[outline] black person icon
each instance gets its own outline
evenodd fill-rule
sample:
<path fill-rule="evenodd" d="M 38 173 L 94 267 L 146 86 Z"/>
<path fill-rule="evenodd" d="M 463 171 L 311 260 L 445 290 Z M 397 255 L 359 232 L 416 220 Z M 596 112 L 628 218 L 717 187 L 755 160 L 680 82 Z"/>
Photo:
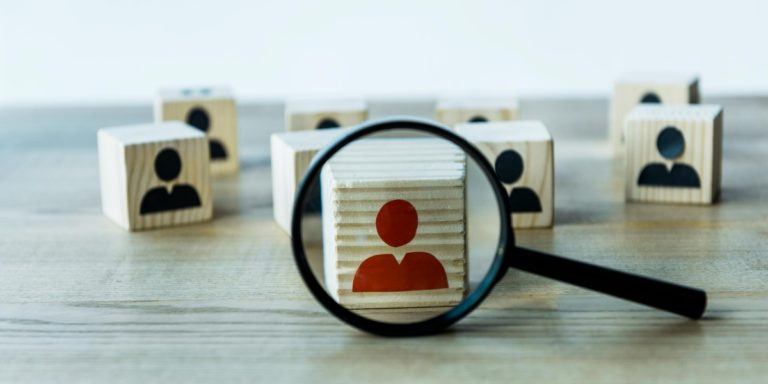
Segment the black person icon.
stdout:
<path fill-rule="evenodd" d="M 208 113 L 201 107 L 195 107 L 187 114 L 186 122 L 190 125 L 206 133 L 206 135 L 210 127 L 210 118 Z M 223 160 L 227 158 L 227 153 L 222 143 L 215 139 L 209 137 L 210 155 L 212 160 L 219 159 Z"/>
<path fill-rule="evenodd" d="M 688 165 L 679 163 L 674 163 L 674 160 L 679 158 L 683 153 L 685 148 L 685 141 L 681 131 L 674 127 L 669 126 L 663 129 L 658 135 L 656 145 L 659 152 L 666 160 L 673 161 L 672 169 L 668 169 L 666 165 L 662 163 L 651 163 L 645 166 L 638 177 L 638 185 L 645 186 L 680 187 L 689 188 L 700 188 L 700 179 L 695 169 Z"/>
<path fill-rule="evenodd" d="M 523 174 L 524 166 L 523 160 L 519 153 L 512 149 L 508 149 L 499 154 L 495 162 L 495 168 L 496 174 L 500 181 L 505 184 L 513 184 L 517 182 Z M 532 189 L 525 187 L 513 187 L 510 193 L 509 200 L 512 213 L 534 213 L 543 212 L 539 198 Z"/>
<path fill-rule="evenodd" d="M 164 186 L 154 188 L 148 191 L 142 199 L 140 207 L 140 214 L 145 214 L 156 213 L 187 208 L 201 207 L 201 202 L 198 193 L 192 186 L 184 184 L 178 184 L 176 185 L 171 185 L 170 191 Z M 156 155 L 154 165 L 155 172 L 160 179 L 169 183 L 180 175 L 182 164 L 178 153 L 175 149 L 169 148 L 164 148 Z"/>

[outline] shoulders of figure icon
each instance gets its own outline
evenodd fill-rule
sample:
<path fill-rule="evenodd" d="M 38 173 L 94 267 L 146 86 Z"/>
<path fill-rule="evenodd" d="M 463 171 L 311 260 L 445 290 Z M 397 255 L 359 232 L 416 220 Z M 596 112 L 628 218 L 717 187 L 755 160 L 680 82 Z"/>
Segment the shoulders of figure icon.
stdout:
<path fill-rule="evenodd" d="M 699 187 L 701 183 L 698 174 L 692 166 L 685 164 L 674 164 L 670 172 L 672 179 L 675 180 L 677 185 L 691 187 Z"/>
<path fill-rule="evenodd" d="M 542 208 L 538 195 L 531 189 L 527 187 L 514 187 L 510 193 L 510 203 L 512 212 L 516 212 L 520 213 L 525 212 L 541 212 Z"/>
<path fill-rule="evenodd" d="M 425 252 L 407 252 L 400 263 L 393 254 L 381 254 L 369 257 L 359 265 L 353 279 L 352 292 L 388 292 L 422 290 L 428 290 L 448 288 L 448 281 L 446 272 L 441 262 L 432 254 Z"/>
<path fill-rule="evenodd" d="M 188 206 L 195 206 L 200 205 L 200 199 L 198 194 L 195 188 L 190 185 L 185 184 L 181 184 L 174 187 L 171 193 L 171 198 L 175 198 L 179 201 Z"/>
<path fill-rule="evenodd" d="M 147 191 L 141 201 L 140 212 L 141 214 L 158 212 L 166 210 L 167 203 L 170 199 L 171 194 L 167 188 L 160 186 Z"/>
<path fill-rule="evenodd" d="M 210 155 L 212 159 L 223 159 L 227 158 L 227 152 L 225 148 L 222 143 L 214 139 L 209 140 Z"/>
<path fill-rule="evenodd" d="M 181 185 L 156 187 L 148 191 L 144 196 L 141 203 L 140 213 L 150 213 L 185 208 L 196 207 L 201 205 L 201 201 L 198 193 L 191 185 L 182 184 Z"/>
<path fill-rule="evenodd" d="M 638 185 L 675 187 L 688 187 L 695 188 L 700 187 L 700 180 L 698 175 L 694 168 L 689 165 L 680 163 L 650 163 L 643 168 L 638 178 Z"/>

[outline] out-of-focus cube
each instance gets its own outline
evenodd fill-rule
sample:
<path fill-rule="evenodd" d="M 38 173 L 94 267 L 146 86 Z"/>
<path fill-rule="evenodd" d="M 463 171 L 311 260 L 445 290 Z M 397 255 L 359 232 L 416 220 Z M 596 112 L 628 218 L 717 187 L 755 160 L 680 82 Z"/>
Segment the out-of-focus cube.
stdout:
<path fill-rule="evenodd" d="M 168 89 L 161 90 L 158 94 L 155 103 L 155 121 L 181 121 L 200 130 L 206 134 L 209 139 L 211 172 L 215 174 L 228 174 L 235 173 L 239 167 L 238 152 L 237 119 L 235 101 L 230 89 L 222 87 L 205 87 L 203 88 L 190 88 Z"/>
<path fill-rule="evenodd" d="M 700 103 L 699 80 L 697 75 L 684 73 L 639 73 L 624 75 L 615 82 L 610 106 L 609 127 L 612 144 L 617 155 L 623 153 L 625 137 L 624 136 L 625 118 L 638 104 L 652 104 L 675 105 L 696 104 Z"/>

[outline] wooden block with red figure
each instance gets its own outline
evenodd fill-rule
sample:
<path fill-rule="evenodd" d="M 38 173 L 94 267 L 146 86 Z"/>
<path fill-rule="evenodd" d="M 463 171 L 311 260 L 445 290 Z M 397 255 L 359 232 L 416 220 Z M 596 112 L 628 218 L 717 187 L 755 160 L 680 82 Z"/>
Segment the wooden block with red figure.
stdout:
<path fill-rule="evenodd" d="M 465 195 L 466 161 L 461 150 L 446 142 L 420 138 L 379 138 L 361 140 L 346 147 L 327 163 L 322 172 L 323 237 L 325 286 L 333 297 L 346 308 L 390 308 L 456 306 L 463 298 L 467 289 L 466 235 L 465 226 Z"/>

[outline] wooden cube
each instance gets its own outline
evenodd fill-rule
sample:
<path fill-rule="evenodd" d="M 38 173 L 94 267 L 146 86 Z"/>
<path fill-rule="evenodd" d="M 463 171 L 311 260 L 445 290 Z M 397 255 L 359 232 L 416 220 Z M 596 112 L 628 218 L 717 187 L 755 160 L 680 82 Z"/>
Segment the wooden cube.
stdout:
<path fill-rule="evenodd" d="M 296 131 L 334 128 L 354 126 L 361 123 L 368 119 L 368 107 L 366 102 L 362 99 L 337 99 L 317 100 L 303 99 L 301 100 L 291 100 L 286 103 L 285 114 L 286 131 Z"/>
<path fill-rule="evenodd" d="M 625 118 L 638 104 L 654 104 L 675 105 L 698 104 L 700 100 L 698 77 L 694 74 L 658 73 L 640 73 L 625 75 L 615 82 L 610 108 L 609 124 L 611 141 L 616 154 L 622 154 L 624 150 L 624 138 Z"/>
<path fill-rule="evenodd" d="M 205 134 L 196 129 L 179 122 L 153 124 L 108 128 L 98 130 L 98 144 L 102 208 L 105 215 L 124 228 L 131 231 L 203 221 L 212 218 L 212 201 L 209 176 L 210 170 L 208 165 L 209 149 Z"/>
<path fill-rule="evenodd" d="M 235 102 L 231 90 L 221 87 L 216 88 L 190 88 L 161 90 L 157 96 L 155 104 L 155 121 L 182 121 L 206 133 L 209 140 L 211 157 L 210 164 L 212 175 L 236 173 L 239 167 L 238 152 L 237 119 Z"/>
<path fill-rule="evenodd" d="M 316 153 L 341 135 L 344 129 L 325 129 L 318 130 L 279 133 L 271 135 L 271 159 L 273 206 L 273 216 L 278 225 L 290 234 L 294 200 L 299 183 Z"/>
<path fill-rule="evenodd" d="M 496 122 L 477 124 L 461 124 L 456 129 L 458 133 L 477 146 L 496 171 L 497 176 L 504 186 L 510 198 L 512 212 L 511 216 L 514 228 L 528 228 L 551 227 L 554 222 L 554 153 L 552 136 L 540 121 L 516 121 L 514 122 Z"/>
<path fill-rule="evenodd" d="M 459 124 L 468 123 L 479 123 L 497 121 L 506 121 L 518 119 L 519 109 L 518 101 L 512 97 L 445 97 L 438 100 L 436 108 L 436 119 L 440 122 L 450 127 L 454 127 Z"/>
<path fill-rule="evenodd" d="M 337 301 L 348 308 L 393 308 L 454 306 L 462 300 L 467 290 L 467 271 L 465 225 L 465 186 L 466 164 L 463 152 L 447 142 L 424 138 L 372 138 L 356 142 L 344 148 L 324 166 L 322 174 L 324 272 L 326 288 Z"/>
<path fill-rule="evenodd" d="M 626 200 L 631 201 L 670 203 L 711 204 L 719 198 L 721 177 L 723 113 L 721 106 L 709 105 L 669 106 L 651 105 L 638 107 L 630 113 L 626 121 Z"/>

